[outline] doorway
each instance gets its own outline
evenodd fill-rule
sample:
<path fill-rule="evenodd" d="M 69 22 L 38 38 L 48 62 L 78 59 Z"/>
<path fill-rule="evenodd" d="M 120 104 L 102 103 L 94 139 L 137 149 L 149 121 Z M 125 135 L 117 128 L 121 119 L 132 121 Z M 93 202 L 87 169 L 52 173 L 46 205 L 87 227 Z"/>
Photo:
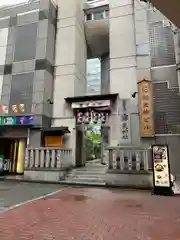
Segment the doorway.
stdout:
<path fill-rule="evenodd" d="M 23 154 L 25 150 L 25 141 L 21 139 L 7 139 L 3 138 L 5 139 L 0 139 L 0 155 L 4 160 L 4 173 L 7 174 L 22 174 L 23 172 L 24 154 Z"/>

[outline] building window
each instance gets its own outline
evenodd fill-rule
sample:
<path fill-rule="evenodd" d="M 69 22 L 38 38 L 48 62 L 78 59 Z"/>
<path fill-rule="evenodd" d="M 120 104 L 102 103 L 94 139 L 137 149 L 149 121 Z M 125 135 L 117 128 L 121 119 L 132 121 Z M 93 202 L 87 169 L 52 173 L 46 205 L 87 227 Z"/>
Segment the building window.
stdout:
<path fill-rule="evenodd" d="M 168 65 L 172 65 L 176 64 L 175 57 L 174 43 L 173 39 L 173 35 L 171 29 L 163 26 L 162 22 L 158 22 L 154 23 L 150 23 L 149 28 L 150 45 L 151 57 L 151 63 L 152 67 L 163 66 Z"/>
<path fill-rule="evenodd" d="M 37 23 L 33 23 L 35 24 L 24 25 L 26 26 L 21 26 L 17 27 L 17 36 L 15 44 L 15 48 L 14 61 L 16 62 L 30 60 L 35 59 L 36 51 L 37 30 Z"/>
<path fill-rule="evenodd" d="M 86 17 L 86 21 L 92 20 L 92 14 L 87 14 Z"/>
<path fill-rule="evenodd" d="M 94 17 L 94 20 L 99 20 L 104 18 L 104 13 L 102 12 L 97 12 L 93 13 Z"/>
<path fill-rule="evenodd" d="M 33 83 L 34 77 L 34 73 L 28 73 L 24 74 L 12 75 L 12 82 L 10 95 L 9 110 L 9 114 L 13 115 L 24 114 L 30 114 L 31 112 L 32 101 Z"/>
<path fill-rule="evenodd" d="M 4 67 L 4 75 L 7 75 L 12 74 L 12 64 L 6 64 Z"/>
<path fill-rule="evenodd" d="M 108 18 L 109 18 L 109 10 L 106 10 L 105 13 L 105 17 Z"/>
<path fill-rule="evenodd" d="M 101 90 L 101 63 L 99 59 L 88 59 L 87 62 L 87 76 L 86 89 L 86 93 L 89 94 L 100 94 Z"/>

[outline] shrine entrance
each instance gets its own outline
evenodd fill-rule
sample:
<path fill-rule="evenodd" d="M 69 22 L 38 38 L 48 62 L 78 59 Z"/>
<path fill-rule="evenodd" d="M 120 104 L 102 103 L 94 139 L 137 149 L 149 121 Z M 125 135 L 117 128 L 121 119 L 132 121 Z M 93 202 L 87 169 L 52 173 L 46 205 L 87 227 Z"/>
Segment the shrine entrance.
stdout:
<path fill-rule="evenodd" d="M 109 128 L 110 130 L 109 121 L 109 117 L 111 112 L 111 108 L 118 94 L 114 95 L 112 101 L 112 95 L 108 95 L 104 96 L 103 95 L 97 96 L 95 95 L 82 97 L 70 98 L 66 99 L 67 102 L 71 102 L 71 107 L 74 113 L 76 120 L 76 167 L 80 167 L 89 164 L 106 165 L 105 150 L 106 146 L 108 146 L 109 142 Z"/>

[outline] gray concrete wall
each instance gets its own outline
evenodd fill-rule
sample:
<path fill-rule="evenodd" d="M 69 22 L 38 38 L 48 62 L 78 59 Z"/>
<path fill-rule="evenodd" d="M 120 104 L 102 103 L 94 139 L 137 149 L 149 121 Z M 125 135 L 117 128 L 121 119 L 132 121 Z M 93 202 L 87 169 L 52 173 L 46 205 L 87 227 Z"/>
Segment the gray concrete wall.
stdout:
<path fill-rule="evenodd" d="M 29 133 L 29 145 L 28 147 L 36 148 L 41 147 L 41 131 L 37 129 L 31 129 Z"/>
<path fill-rule="evenodd" d="M 106 173 L 105 180 L 107 186 L 115 186 L 129 188 L 137 188 L 148 189 L 152 189 L 153 187 L 153 178 L 152 174 L 148 173 L 150 174 L 127 174 L 119 173 L 119 174 L 114 172 L 111 173 Z"/>
<path fill-rule="evenodd" d="M 29 170 L 25 170 L 24 173 L 24 177 L 23 175 L 24 180 L 29 181 L 46 182 L 50 182 L 57 183 L 61 180 L 64 180 L 65 177 L 67 172 L 65 171 L 48 171 L 44 170 L 38 171 Z"/>
<path fill-rule="evenodd" d="M 114 0 L 109 2 L 110 14 L 109 18 L 110 38 L 110 93 L 118 93 L 120 101 L 123 99 L 131 99 L 131 96 L 134 91 L 137 91 L 136 63 L 136 50 L 135 37 L 134 16 L 134 12 L 133 1 L 124 0 L 124 1 Z M 120 118 L 118 109 L 120 104 L 118 99 L 112 110 L 112 114 L 109 120 L 110 122 L 110 145 L 115 146 L 120 143 Z"/>

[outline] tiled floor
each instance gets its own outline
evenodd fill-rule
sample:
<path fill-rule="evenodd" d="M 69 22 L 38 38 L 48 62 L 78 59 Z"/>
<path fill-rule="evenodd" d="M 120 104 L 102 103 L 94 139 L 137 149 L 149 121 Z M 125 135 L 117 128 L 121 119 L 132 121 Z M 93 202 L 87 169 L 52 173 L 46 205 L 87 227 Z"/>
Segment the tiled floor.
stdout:
<path fill-rule="evenodd" d="M 153 196 L 148 192 L 138 191 L 113 190 L 90 188 L 69 188 L 52 196 L 29 203 L 22 206 L 0 214 L 0 240 L 50 240 L 54 239 L 61 240 L 69 240 L 73 239 L 80 240 L 133 240 L 137 239 L 146 240 L 180 240 L 180 199 L 178 196 L 170 197 Z"/>

